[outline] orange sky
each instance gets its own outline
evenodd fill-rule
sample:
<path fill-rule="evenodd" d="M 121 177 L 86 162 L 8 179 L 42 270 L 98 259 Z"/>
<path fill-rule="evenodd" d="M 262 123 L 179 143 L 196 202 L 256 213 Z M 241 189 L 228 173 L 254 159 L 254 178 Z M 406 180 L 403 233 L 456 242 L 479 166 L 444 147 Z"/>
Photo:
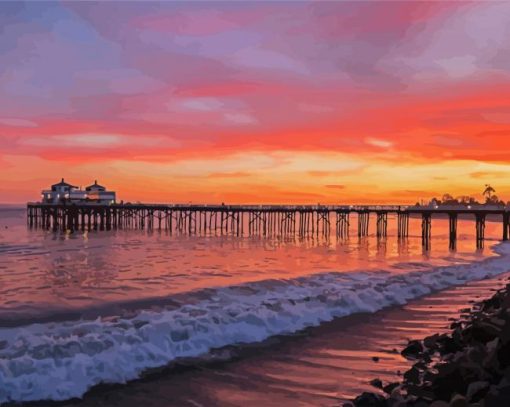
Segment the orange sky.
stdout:
<path fill-rule="evenodd" d="M 96 178 L 126 201 L 164 202 L 295 203 L 411 203 L 448 192 L 454 195 L 472 195 L 480 199 L 484 184 L 492 183 L 501 199 L 510 199 L 510 3 L 301 3 L 209 3 L 205 4 L 81 3 L 0 3 L 0 24 L 4 29 L 0 41 L 0 202 L 22 202 L 39 199 L 40 190 L 63 178 L 76 185 L 87 185 Z"/>

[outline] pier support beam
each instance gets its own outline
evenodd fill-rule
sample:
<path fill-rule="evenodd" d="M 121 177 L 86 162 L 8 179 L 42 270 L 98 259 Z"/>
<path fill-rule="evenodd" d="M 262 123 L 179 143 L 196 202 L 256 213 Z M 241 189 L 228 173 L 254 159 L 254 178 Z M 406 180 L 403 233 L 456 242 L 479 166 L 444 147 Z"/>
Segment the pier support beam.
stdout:
<path fill-rule="evenodd" d="M 349 213 L 347 212 L 336 212 L 336 236 L 340 238 L 347 238 L 349 234 Z"/>
<path fill-rule="evenodd" d="M 430 213 L 423 213 L 422 216 L 422 245 L 427 251 L 430 247 L 431 231 L 431 219 L 432 217 Z"/>
<path fill-rule="evenodd" d="M 319 232 L 319 228 L 321 231 L 323 236 L 329 236 L 330 232 L 330 230 L 329 211 L 325 210 L 321 210 L 317 212 L 317 224 L 316 233 L 318 236 Z"/>
<path fill-rule="evenodd" d="M 486 214 L 478 213 L 474 216 L 476 216 L 476 240 L 477 248 L 479 249 L 483 248 L 484 244 L 485 232 L 485 226 Z"/>
<path fill-rule="evenodd" d="M 403 212 L 398 212 L 397 215 L 397 232 L 398 238 L 407 238 L 409 234 L 409 213 Z"/>
<path fill-rule="evenodd" d="M 505 241 L 509 240 L 510 234 L 510 212 L 504 212 L 503 215 L 503 241 Z"/>
<path fill-rule="evenodd" d="M 454 250 L 456 249 L 457 237 L 457 214 L 455 213 L 449 213 L 449 246 L 450 250 Z"/>
<path fill-rule="evenodd" d="M 385 237 L 387 237 L 387 216 L 388 216 L 387 212 L 377 212 L 377 229 L 376 234 L 378 238 Z"/>
<path fill-rule="evenodd" d="M 370 214 L 368 211 L 364 212 L 359 211 L 361 212 L 358 212 L 358 236 L 360 237 L 364 237 L 368 236 L 369 232 L 369 224 Z"/>

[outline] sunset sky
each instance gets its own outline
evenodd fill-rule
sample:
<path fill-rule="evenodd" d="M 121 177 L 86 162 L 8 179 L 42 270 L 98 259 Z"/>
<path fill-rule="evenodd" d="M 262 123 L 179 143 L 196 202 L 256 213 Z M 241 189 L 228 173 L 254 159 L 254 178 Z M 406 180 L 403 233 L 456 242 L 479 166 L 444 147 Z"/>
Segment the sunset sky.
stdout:
<path fill-rule="evenodd" d="M 41 189 L 64 178 L 71 183 L 84 186 L 96 180 L 117 191 L 119 199 L 150 202 L 307 203 L 412 203 L 448 192 L 454 195 L 470 194 L 480 199 L 484 184 L 491 183 L 500 197 L 510 201 L 510 2 L 446 3 L 331 2 L 229 3 L 71 2 L 0 2 L 0 202 L 22 202 L 39 199 Z"/>

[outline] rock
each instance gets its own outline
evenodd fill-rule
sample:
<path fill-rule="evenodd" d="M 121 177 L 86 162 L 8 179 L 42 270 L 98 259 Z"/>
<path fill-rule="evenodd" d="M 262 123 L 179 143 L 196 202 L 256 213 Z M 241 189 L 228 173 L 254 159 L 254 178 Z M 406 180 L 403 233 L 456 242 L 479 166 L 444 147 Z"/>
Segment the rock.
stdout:
<path fill-rule="evenodd" d="M 510 369 L 507 369 L 507 372 L 504 372 L 509 376 L 507 377 L 502 377 L 500 381 L 497 385 L 496 387 L 499 389 L 500 388 L 510 387 Z"/>
<path fill-rule="evenodd" d="M 446 400 L 450 399 L 453 393 L 461 393 L 465 390 L 466 382 L 457 363 L 453 362 L 445 363 L 434 365 L 438 373 L 432 382 L 432 388 L 437 399 Z"/>
<path fill-rule="evenodd" d="M 452 333 L 451 336 L 455 344 L 458 346 L 463 344 L 463 338 L 462 333 L 463 333 L 460 326 L 459 326 L 455 328 Z"/>
<path fill-rule="evenodd" d="M 497 351 L 497 355 L 501 368 L 506 369 L 510 367 L 510 341 L 500 347 Z"/>
<path fill-rule="evenodd" d="M 452 407 L 468 407 L 469 404 L 468 403 L 465 397 L 459 394 L 456 394 L 451 400 L 449 406 Z"/>
<path fill-rule="evenodd" d="M 425 365 L 431 362 L 432 360 L 432 359 L 428 353 L 424 353 L 421 357 L 421 358 Z"/>
<path fill-rule="evenodd" d="M 473 382 L 469 384 L 466 395 L 467 399 L 472 403 L 477 402 L 480 400 L 485 396 L 489 389 L 490 385 L 488 382 L 484 381 L 476 381 L 478 382 Z"/>
<path fill-rule="evenodd" d="M 497 349 L 500 344 L 499 338 L 498 338 L 486 343 L 486 348 L 488 353 L 494 353 Z"/>
<path fill-rule="evenodd" d="M 462 326 L 462 322 L 456 321 L 455 321 L 450 324 L 450 329 L 452 329 L 452 330 Z"/>
<path fill-rule="evenodd" d="M 436 345 L 437 341 L 440 337 L 440 335 L 439 334 L 435 334 L 425 338 L 423 341 L 423 345 L 427 348 L 434 348 Z"/>
<path fill-rule="evenodd" d="M 419 383 L 420 375 L 420 373 L 418 369 L 414 366 L 406 372 L 404 374 L 404 379 L 406 383 L 417 384 Z"/>
<path fill-rule="evenodd" d="M 385 398 L 380 395 L 374 393 L 364 392 L 354 400 L 354 405 L 357 407 L 387 407 L 388 404 Z"/>
<path fill-rule="evenodd" d="M 458 344 L 450 337 L 446 335 L 439 337 L 438 341 L 439 351 L 441 355 L 443 355 L 456 352 L 459 348 Z"/>
<path fill-rule="evenodd" d="M 384 386 L 380 379 L 373 379 L 371 385 L 383 389 L 388 396 L 386 401 L 382 396 L 372 393 L 365 393 L 355 400 L 354 406 L 381 407 L 499 407 L 510 406 L 510 283 L 505 290 L 498 291 L 491 299 L 475 304 L 469 314 L 451 324 L 450 334 L 436 334 L 425 338 L 423 342 L 414 340 L 410 341 L 401 353 L 405 358 L 415 361 L 414 365 L 404 373 L 403 383 L 390 383 Z M 374 357 L 373 361 L 378 361 L 379 357 Z"/>
<path fill-rule="evenodd" d="M 420 341 L 414 340 L 408 342 L 408 344 L 406 348 L 401 352 L 401 355 L 408 359 L 417 359 L 423 351 L 423 346 Z"/>
<path fill-rule="evenodd" d="M 414 367 L 421 371 L 425 370 L 427 367 L 427 363 L 423 361 L 423 358 L 417 362 L 413 365 Z"/>
<path fill-rule="evenodd" d="M 408 385 L 406 387 L 408 395 L 411 395 L 417 398 L 429 400 L 429 401 L 435 398 L 435 397 L 434 393 L 430 387 L 431 386 L 419 385 Z"/>
<path fill-rule="evenodd" d="M 482 321 L 475 321 L 472 326 L 466 329 L 468 335 L 469 335 L 475 340 L 484 343 L 486 343 L 496 338 L 501 332 L 501 327 Z"/>
<path fill-rule="evenodd" d="M 383 387 L 383 391 L 388 394 L 392 394 L 393 390 L 399 386 L 400 384 L 397 382 L 392 382 L 394 383 L 389 383 L 389 384 Z"/>
<path fill-rule="evenodd" d="M 498 389 L 492 386 L 489 391 L 483 400 L 485 407 L 497 407 L 510 406 L 510 387 Z"/>
<path fill-rule="evenodd" d="M 370 381 L 370 384 L 374 387 L 381 389 L 383 388 L 383 384 L 381 380 L 377 378 Z"/>
<path fill-rule="evenodd" d="M 485 352 L 479 347 L 469 347 L 467 351 L 467 355 L 469 360 L 473 363 L 477 364 L 481 364 L 485 356 Z"/>
<path fill-rule="evenodd" d="M 390 395 L 390 398 L 393 399 L 403 400 L 404 397 L 402 393 L 402 387 L 400 384 L 399 386 L 393 389 Z"/>
<path fill-rule="evenodd" d="M 506 323 L 507 322 L 503 319 L 495 317 L 494 317 L 490 319 L 490 322 L 494 325 L 501 327 L 503 327 Z"/>

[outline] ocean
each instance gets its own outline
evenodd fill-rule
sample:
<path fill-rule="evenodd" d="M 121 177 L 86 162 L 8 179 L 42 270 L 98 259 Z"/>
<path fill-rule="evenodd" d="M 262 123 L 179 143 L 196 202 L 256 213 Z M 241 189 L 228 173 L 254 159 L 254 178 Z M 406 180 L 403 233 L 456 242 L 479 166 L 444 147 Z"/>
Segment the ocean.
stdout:
<path fill-rule="evenodd" d="M 359 315 L 371 316 L 374 327 L 392 325 L 379 318 L 383 309 L 403 309 L 418 298 L 433 298 L 435 292 L 469 286 L 469 282 L 483 280 L 494 281 L 509 270 L 509 246 L 498 242 L 502 230 L 499 223 L 487 222 L 485 249 L 476 249 L 473 221 L 459 219 L 459 237 L 456 251 L 449 251 L 447 220 L 433 219 L 431 250 L 423 250 L 420 237 L 420 219 L 411 219 L 410 237 L 402 242 L 396 238 L 396 220 L 389 217 L 389 238 L 377 239 L 373 230 L 368 238 L 352 236 L 348 239 L 283 237 L 191 236 L 156 231 L 126 230 L 71 233 L 59 233 L 27 228 L 24 208 L 4 207 L 0 209 L 0 403 L 12 401 L 65 400 L 82 397 L 93 387 L 102 384 L 124 384 L 166 367 L 170 372 L 160 373 L 154 384 L 165 380 L 170 400 L 177 400 L 178 389 L 170 389 L 169 380 L 180 384 L 185 376 L 192 381 L 202 375 L 191 368 L 219 360 L 225 365 L 219 371 L 225 372 L 245 357 L 246 347 L 285 347 L 284 352 L 306 350 L 307 345 L 289 338 L 311 335 L 326 341 L 342 335 L 341 343 L 351 343 L 359 332 Z M 265 390 L 238 398 L 224 394 L 202 395 L 200 401 L 193 401 L 193 391 L 176 405 L 223 405 L 255 405 L 268 402 L 276 377 L 291 379 L 291 372 L 271 367 L 260 370 L 264 364 L 261 360 L 257 367 L 267 381 Z M 359 360 L 347 355 L 342 359 L 331 357 L 345 369 L 360 373 L 329 397 L 334 400 L 347 398 L 367 384 L 367 371 L 359 372 Z M 311 394 L 303 404 L 317 405 L 321 402 Z M 435 329 L 433 314 L 421 314 Z M 171 368 L 184 363 L 187 367 L 184 373 Z M 156 396 L 146 396 L 154 402 L 164 400 L 164 395 Z M 496 283 L 482 285 L 487 293 Z M 303 376 L 301 386 L 314 378 Z M 395 330 L 391 330 L 385 338 L 395 338 Z M 449 307 L 449 317 L 457 310 Z"/>

